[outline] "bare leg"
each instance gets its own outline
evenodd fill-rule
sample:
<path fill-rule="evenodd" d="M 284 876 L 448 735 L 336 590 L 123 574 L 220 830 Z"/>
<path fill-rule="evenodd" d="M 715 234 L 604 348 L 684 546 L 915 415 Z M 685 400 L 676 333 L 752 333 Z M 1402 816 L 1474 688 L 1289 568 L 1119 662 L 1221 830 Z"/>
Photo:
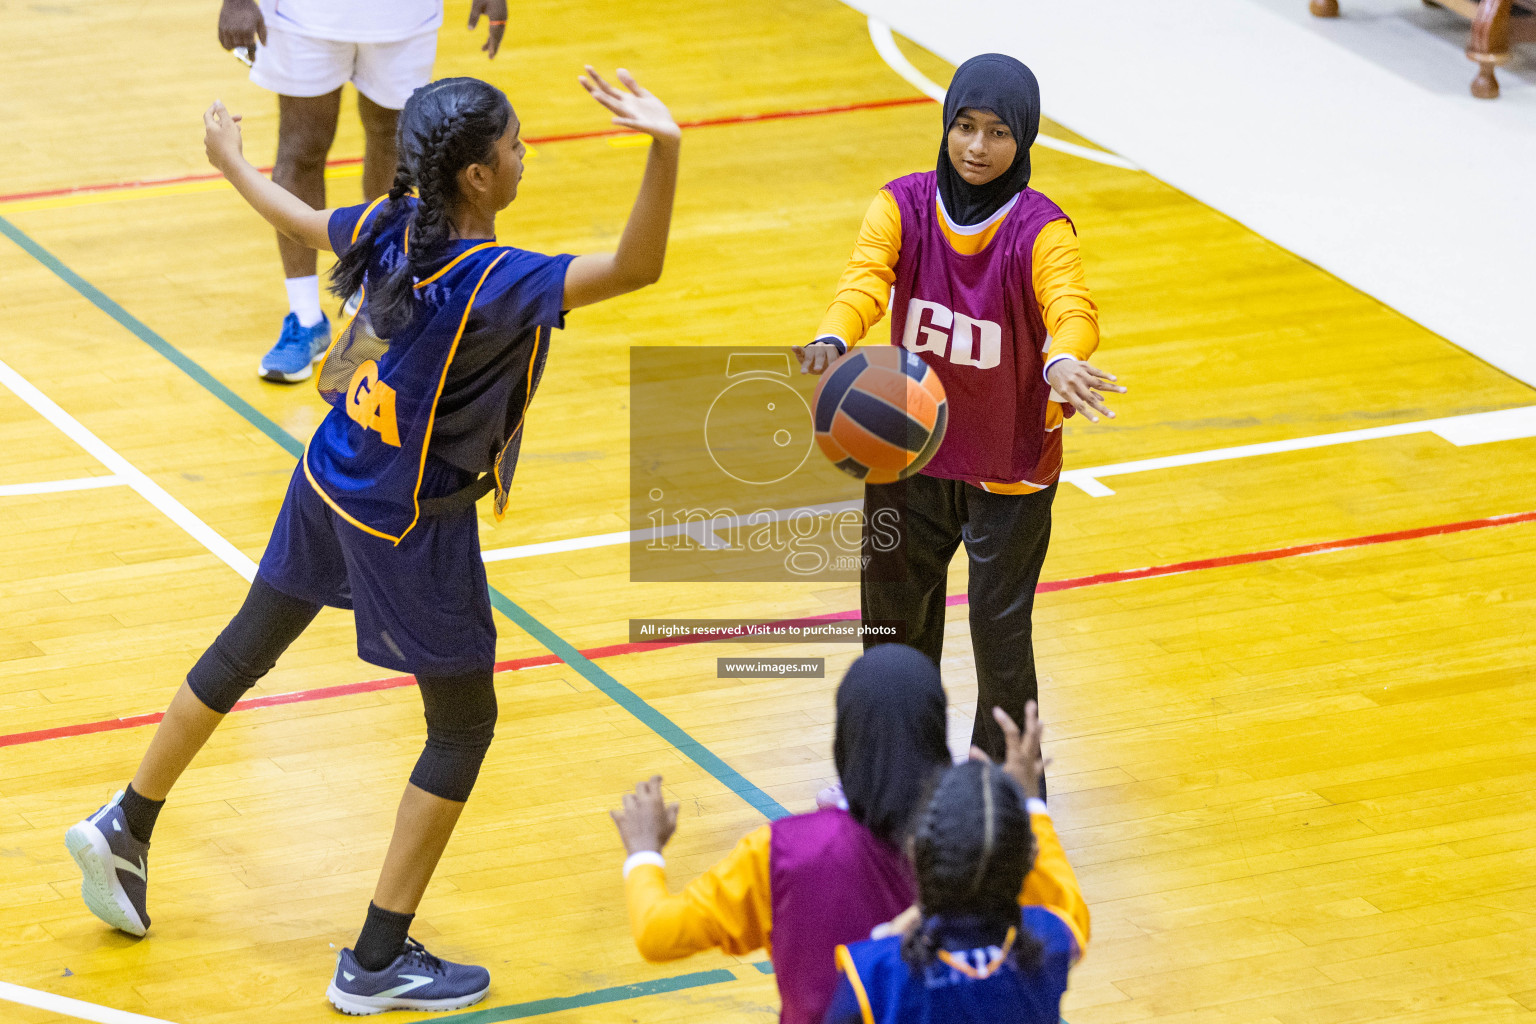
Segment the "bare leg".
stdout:
<path fill-rule="evenodd" d="M 336 132 L 340 105 L 341 89 L 318 97 L 279 96 L 279 137 L 277 155 L 272 176 L 273 181 L 315 209 L 325 208 L 325 162 Z M 286 278 L 306 277 L 317 274 L 316 252 L 278 233 L 278 246 Z"/>
<path fill-rule="evenodd" d="M 398 810 L 394 831 L 373 900 L 379 908 L 397 913 L 414 914 L 465 805 L 430 794 L 414 785 L 408 784 Z"/>
<path fill-rule="evenodd" d="M 396 130 L 399 111 L 378 105 L 360 92 L 358 96 L 358 111 L 365 134 L 365 147 L 363 181 L 364 202 L 370 201 L 387 192 L 392 184 L 397 162 L 396 141 Z"/>
<path fill-rule="evenodd" d="M 225 716 L 207 707 L 184 682 L 178 690 L 155 734 L 132 781 L 133 790 L 151 801 L 164 801 L 181 775 L 221 722 Z"/>

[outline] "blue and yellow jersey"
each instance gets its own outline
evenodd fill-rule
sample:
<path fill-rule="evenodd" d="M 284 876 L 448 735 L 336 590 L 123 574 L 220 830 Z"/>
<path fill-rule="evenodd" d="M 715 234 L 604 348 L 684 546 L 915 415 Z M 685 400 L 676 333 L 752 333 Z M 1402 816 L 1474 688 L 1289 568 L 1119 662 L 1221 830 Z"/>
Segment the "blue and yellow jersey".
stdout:
<path fill-rule="evenodd" d="M 1042 906 L 1021 907 L 1018 929 L 1033 936 L 1042 946 L 1038 962 L 1027 971 L 1001 946 L 982 937 L 972 922 L 948 922 L 941 928 L 943 954 L 918 971 L 902 958 L 900 936 L 869 940 L 836 949 L 837 963 L 843 979 L 825 1018 L 826 1024 L 908 1024 L 917 1020 L 937 1024 L 1057 1024 L 1071 966 L 1077 955 L 1076 938 L 1065 920 Z"/>
<path fill-rule="evenodd" d="M 919 973 L 901 957 L 901 936 L 873 939 L 837 948 L 835 957 L 841 977 L 825 1018 L 826 1024 L 901 1024 L 915 1020 L 936 1024 L 1056 1024 L 1070 968 L 1082 957 L 1090 938 L 1090 915 L 1078 882 L 1043 801 L 1029 800 L 1031 826 L 1038 851 L 1019 898 L 1021 906 L 1018 931 L 1034 937 L 1043 948 L 1037 969 L 1022 971 L 1011 958 L 1001 957 L 1002 947 L 986 942 L 969 921 L 945 922 L 938 932 L 944 955 Z"/>
<path fill-rule="evenodd" d="M 550 331 L 563 326 L 562 298 L 566 269 L 573 256 L 549 256 L 468 238 L 451 242 L 438 268 L 414 284 L 418 306 L 409 323 L 384 339 L 374 331 L 369 315 L 366 283 L 352 302 L 322 366 L 317 386 L 333 408 L 316 432 L 304 456 L 304 471 L 314 489 L 341 517 L 363 531 L 397 543 L 419 522 L 422 476 L 429 456 L 471 473 L 495 472 L 497 514 L 503 511 L 520 444 L 523 420 L 547 358 Z M 395 209 L 383 201 L 335 210 L 328 226 L 338 256 L 354 244 L 371 217 L 390 216 L 377 235 L 369 275 L 381 274 L 407 256 L 409 241 L 404 213 L 415 200 L 407 199 Z"/>

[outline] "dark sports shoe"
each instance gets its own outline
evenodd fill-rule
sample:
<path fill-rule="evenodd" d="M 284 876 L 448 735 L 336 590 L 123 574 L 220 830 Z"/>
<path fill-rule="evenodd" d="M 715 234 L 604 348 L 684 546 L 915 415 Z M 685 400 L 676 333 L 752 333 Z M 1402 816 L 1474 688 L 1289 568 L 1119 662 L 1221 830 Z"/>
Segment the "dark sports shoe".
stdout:
<path fill-rule="evenodd" d="M 130 832 L 120 804 L 124 792 L 119 791 L 108 804 L 66 831 L 66 846 L 82 873 L 82 897 L 93 914 L 112 927 L 136 936 L 144 936 L 151 922 L 146 908 L 148 843 L 140 842 Z"/>
<path fill-rule="evenodd" d="M 335 975 L 326 992 L 330 1002 L 344 1014 L 367 1015 L 395 1009 L 439 1011 L 465 1007 L 481 1001 L 487 994 L 490 980 L 488 971 L 481 967 L 447 962 L 429 954 L 419 942 L 407 938 L 405 951 L 386 968 L 375 972 L 366 971 L 359 966 L 350 947 L 339 951 Z"/>

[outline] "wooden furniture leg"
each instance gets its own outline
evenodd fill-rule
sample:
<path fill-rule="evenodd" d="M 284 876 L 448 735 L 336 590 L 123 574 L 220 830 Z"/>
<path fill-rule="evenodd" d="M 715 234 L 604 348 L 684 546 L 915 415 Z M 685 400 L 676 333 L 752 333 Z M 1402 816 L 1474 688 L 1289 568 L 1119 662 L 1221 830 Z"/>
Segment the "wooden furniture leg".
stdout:
<path fill-rule="evenodd" d="M 1499 87 L 1494 71 L 1495 67 L 1508 61 L 1510 57 L 1509 42 L 1509 27 L 1511 0 L 1481 0 L 1478 6 L 1466 52 L 1468 58 L 1478 63 L 1479 70 L 1471 85 L 1472 96 L 1482 99 L 1491 99 L 1499 96 Z"/>
<path fill-rule="evenodd" d="M 1310 0 L 1309 5 L 1310 13 L 1315 16 L 1329 18 L 1338 17 L 1340 13 L 1338 0 Z"/>

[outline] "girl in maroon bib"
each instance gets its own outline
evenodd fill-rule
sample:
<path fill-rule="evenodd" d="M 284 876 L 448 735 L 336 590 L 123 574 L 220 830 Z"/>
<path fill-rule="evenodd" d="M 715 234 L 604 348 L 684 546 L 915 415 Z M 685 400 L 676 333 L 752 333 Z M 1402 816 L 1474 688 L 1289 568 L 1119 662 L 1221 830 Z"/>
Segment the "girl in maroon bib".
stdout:
<path fill-rule="evenodd" d="M 864 619 L 903 621 L 906 641 L 939 662 L 942 648 L 948 563 L 963 541 L 970 561 L 969 607 L 979 693 L 972 741 L 995 758 L 1003 757 L 1003 738 L 990 712 L 998 706 L 1019 721 L 1027 701 L 1037 699 L 1031 624 L 1033 597 L 1047 548 L 1055 486 L 1062 467 L 1061 423 L 1071 413 L 1112 416 L 1098 393 L 1126 390 L 1086 361 L 1098 343 L 1097 310 L 1084 283 L 1074 226 L 1056 204 L 1028 186 L 1040 108 L 1038 86 L 1027 66 L 1004 54 L 983 54 L 958 68 L 944 102 L 944 129 L 935 170 L 899 177 L 877 193 L 837 293 L 813 343 L 796 350 L 805 372 L 820 373 L 883 316 L 890 296 L 891 342 L 919 355 L 936 371 L 948 397 L 948 428 L 939 450 L 919 474 L 897 484 L 866 486 L 866 522 L 876 509 L 890 508 L 903 526 L 895 550 L 885 550 L 866 532 L 861 592 Z"/>

